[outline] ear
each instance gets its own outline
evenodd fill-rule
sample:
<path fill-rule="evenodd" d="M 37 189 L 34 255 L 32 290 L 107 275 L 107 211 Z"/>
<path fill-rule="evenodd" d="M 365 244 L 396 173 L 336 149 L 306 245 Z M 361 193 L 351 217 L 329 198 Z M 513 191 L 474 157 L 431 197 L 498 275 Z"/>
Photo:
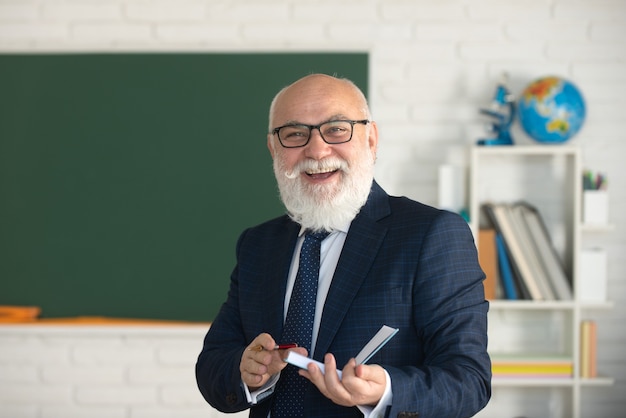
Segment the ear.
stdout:
<path fill-rule="evenodd" d="M 273 160 L 275 156 L 275 150 L 274 135 L 270 134 L 268 134 L 267 137 L 267 146 L 272 158 Z"/>
<path fill-rule="evenodd" d="M 375 121 L 371 121 L 370 124 L 369 128 L 368 145 L 374 157 L 375 160 L 376 158 L 377 149 L 378 141 L 378 130 L 377 125 Z"/>

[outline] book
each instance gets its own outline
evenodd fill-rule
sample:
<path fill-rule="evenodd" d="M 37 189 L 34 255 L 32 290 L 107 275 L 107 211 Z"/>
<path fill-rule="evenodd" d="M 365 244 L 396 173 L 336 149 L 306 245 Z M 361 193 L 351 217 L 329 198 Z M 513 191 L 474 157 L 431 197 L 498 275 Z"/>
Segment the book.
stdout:
<path fill-rule="evenodd" d="M 522 216 L 532 238 L 532 241 L 537 251 L 542 266 L 552 288 L 556 299 L 561 300 L 569 300 L 573 299 L 572 286 L 570 281 L 567 276 L 562 263 L 551 241 L 549 233 L 538 210 L 527 202 L 519 205 Z"/>
<path fill-rule="evenodd" d="M 501 234 L 508 257 L 514 281 L 518 291 L 518 298 L 536 300 L 569 300 L 573 299 L 571 282 L 567 275 L 559 256 L 551 241 L 549 233 L 538 210 L 528 202 L 523 201 L 512 204 L 500 203 L 501 204 L 487 203 L 483 205 L 486 213 L 497 232 Z"/>
<path fill-rule="evenodd" d="M 489 300 L 493 300 L 497 299 L 499 278 L 498 269 L 498 256 L 496 242 L 496 234 L 495 229 L 492 228 L 488 229 L 480 229 L 478 239 L 478 251 L 479 263 L 486 277 L 483 282 L 485 295 L 485 299 Z"/>
<path fill-rule="evenodd" d="M 553 289 L 551 285 L 551 281 L 544 268 L 540 259 L 542 256 L 539 251 L 537 246 L 534 241 L 524 216 L 526 209 L 526 205 L 523 201 L 512 205 L 506 206 L 511 217 L 515 232 L 518 238 L 525 262 L 527 262 L 530 274 L 530 278 L 538 288 L 541 295 L 541 300 L 555 300 L 556 298 Z"/>
<path fill-rule="evenodd" d="M 482 206 L 484 212 L 500 237 L 501 243 L 500 253 L 498 255 L 498 262 L 505 265 L 500 265 L 500 273 L 506 275 L 502 281 L 505 286 L 505 281 L 514 283 L 516 294 L 516 299 L 533 299 L 533 296 L 528 288 L 523 276 L 523 272 L 518 259 L 520 256 L 519 244 L 517 247 L 513 241 L 513 234 L 509 220 L 504 211 L 502 204 L 486 203 Z M 506 299 L 511 299 L 508 295 Z"/>
<path fill-rule="evenodd" d="M 510 265 L 502 237 L 500 234 L 496 234 L 496 245 L 498 256 L 498 265 L 505 298 L 509 300 L 518 300 L 518 293 L 514 282 L 512 269 L 511 269 Z"/>
<path fill-rule="evenodd" d="M 597 326 L 594 320 L 582 320 L 580 327 L 580 377 L 587 378 L 592 378 L 597 377 L 597 358 L 596 354 L 597 336 Z"/>
<path fill-rule="evenodd" d="M 570 357 L 550 354 L 540 355 L 527 354 L 529 355 L 492 355 L 492 374 L 497 377 L 572 377 L 574 368 L 573 362 Z"/>
<path fill-rule="evenodd" d="M 494 214 L 498 220 L 503 238 L 511 255 L 510 261 L 515 265 L 520 277 L 528 291 L 532 300 L 543 300 L 544 298 L 532 272 L 531 268 L 525 255 L 519 229 L 514 219 L 511 214 L 509 205 L 504 204 L 499 204 L 494 206 Z"/>
<path fill-rule="evenodd" d="M 399 329 L 383 325 L 379 331 L 374 336 L 363 348 L 356 356 L 355 359 L 357 364 L 364 364 L 390 340 L 399 330 Z M 306 370 L 309 363 L 315 363 L 324 374 L 325 370 L 324 364 L 320 362 L 292 351 L 288 351 L 288 355 L 285 359 L 286 362 Z M 341 377 L 341 371 L 337 370 L 340 379 Z"/>

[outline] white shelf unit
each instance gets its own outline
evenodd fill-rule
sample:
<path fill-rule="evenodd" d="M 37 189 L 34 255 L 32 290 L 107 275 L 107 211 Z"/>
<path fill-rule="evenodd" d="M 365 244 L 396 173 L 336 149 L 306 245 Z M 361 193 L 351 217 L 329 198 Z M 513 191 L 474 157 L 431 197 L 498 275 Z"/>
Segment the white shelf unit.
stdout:
<path fill-rule="evenodd" d="M 481 213 L 481 205 L 487 202 L 508 203 L 524 200 L 536 207 L 542 215 L 567 274 L 573 283 L 574 299 L 567 301 L 496 300 L 491 302 L 489 317 L 489 350 L 491 355 L 505 354 L 530 355 L 553 355 L 570 359 L 575 367 L 571 378 L 494 378 L 492 399 L 486 408 L 476 416 L 483 418 L 534 416 L 557 418 L 581 418 L 581 392 L 585 387 L 611 385 L 612 378 L 580 379 L 580 322 L 588 311 L 596 309 L 610 309 L 611 303 L 586 303 L 579 300 L 577 291 L 578 257 L 581 247 L 582 232 L 597 229 L 581 224 L 582 175 L 580 150 L 575 147 L 559 145 L 516 146 L 473 146 L 470 151 L 469 199 L 470 225 L 478 244 L 478 230 L 485 220 Z"/>

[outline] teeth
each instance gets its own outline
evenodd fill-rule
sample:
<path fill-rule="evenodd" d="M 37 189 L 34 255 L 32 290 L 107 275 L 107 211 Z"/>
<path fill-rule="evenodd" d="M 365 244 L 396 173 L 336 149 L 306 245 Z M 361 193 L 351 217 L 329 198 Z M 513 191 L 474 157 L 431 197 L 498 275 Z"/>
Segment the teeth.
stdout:
<path fill-rule="evenodd" d="M 305 172 L 310 175 L 317 174 L 329 173 L 334 171 L 337 169 L 332 168 L 328 168 L 326 169 L 308 170 Z"/>

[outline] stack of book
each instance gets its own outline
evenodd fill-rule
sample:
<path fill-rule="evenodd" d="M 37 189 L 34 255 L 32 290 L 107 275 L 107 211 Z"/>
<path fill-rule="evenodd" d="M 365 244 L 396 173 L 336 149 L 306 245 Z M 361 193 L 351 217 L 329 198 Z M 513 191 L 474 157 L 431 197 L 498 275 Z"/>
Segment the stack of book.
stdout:
<path fill-rule="evenodd" d="M 531 355 L 526 356 L 518 355 L 513 355 L 509 356 L 503 355 L 492 356 L 492 371 L 493 377 L 508 378 L 517 378 L 521 377 L 530 378 L 568 378 L 573 376 L 573 362 L 570 358 L 563 356 L 545 355 L 547 356 Z"/>
<path fill-rule="evenodd" d="M 572 300 L 571 282 L 553 245 L 548 231 L 538 210 L 525 201 L 513 204 L 505 204 L 487 203 L 483 205 L 483 210 L 492 225 L 493 237 L 483 242 L 479 239 L 479 252 L 497 254 L 493 263 L 497 263 L 497 268 L 488 266 L 489 261 L 480 261 L 484 271 L 497 271 L 504 299 L 527 299 L 540 301 L 549 300 Z M 484 246 L 493 246 L 493 251 L 485 250 Z M 486 281 L 486 288 L 494 281 Z"/>

